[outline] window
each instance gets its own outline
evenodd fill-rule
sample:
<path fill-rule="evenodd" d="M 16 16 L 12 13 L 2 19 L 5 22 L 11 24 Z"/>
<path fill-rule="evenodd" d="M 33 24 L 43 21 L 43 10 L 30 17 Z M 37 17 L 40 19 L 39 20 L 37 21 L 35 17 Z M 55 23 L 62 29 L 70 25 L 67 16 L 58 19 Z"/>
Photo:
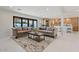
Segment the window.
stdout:
<path fill-rule="evenodd" d="M 37 26 L 37 20 L 35 19 L 23 18 L 24 17 L 13 16 L 13 27 L 29 27 L 36 28 Z"/>
<path fill-rule="evenodd" d="M 37 21 L 34 21 L 34 28 L 37 28 Z"/>
<path fill-rule="evenodd" d="M 22 19 L 22 23 L 23 27 L 28 27 L 28 20 L 26 19 Z"/>
<path fill-rule="evenodd" d="M 33 29 L 33 21 L 31 20 L 29 20 L 29 27 L 32 27 Z"/>
<path fill-rule="evenodd" d="M 21 19 L 19 18 L 15 18 L 14 23 L 14 27 L 21 27 Z"/>

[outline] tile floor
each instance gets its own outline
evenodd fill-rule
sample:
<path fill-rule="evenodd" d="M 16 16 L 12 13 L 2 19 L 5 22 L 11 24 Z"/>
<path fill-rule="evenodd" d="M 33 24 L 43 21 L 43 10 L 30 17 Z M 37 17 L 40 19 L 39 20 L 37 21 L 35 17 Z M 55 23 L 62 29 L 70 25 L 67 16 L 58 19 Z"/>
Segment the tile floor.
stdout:
<path fill-rule="evenodd" d="M 63 34 L 58 36 L 58 38 L 51 43 L 44 51 L 45 52 L 79 52 L 79 32 L 75 32 L 71 33 L 63 33 Z"/>
<path fill-rule="evenodd" d="M 54 38 L 54 41 L 50 44 L 49 45 L 44 51 L 45 52 L 67 52 L 65 51 L 70 52 L 74 51 L 73 52 L 75 51 L 79 51 L 79 32 L 75 32 L 71 33 L 61 33 L 63 34 L 59 33 L 58 32 L 58 36 L 55 40 Z M 25 50 L 21 47 L 14 41 L 10 38 L 8 36 L 7 38 L 1 39 L 0 40 L 0 52 L 25 52 Z"/>
<path fill-rule="evenodd" d="M 0 39 L 0 52 L 25 52 L 25 50 L 21 47 L 13 40 L 9 38 L 3 38 L 5 39 Z"/>

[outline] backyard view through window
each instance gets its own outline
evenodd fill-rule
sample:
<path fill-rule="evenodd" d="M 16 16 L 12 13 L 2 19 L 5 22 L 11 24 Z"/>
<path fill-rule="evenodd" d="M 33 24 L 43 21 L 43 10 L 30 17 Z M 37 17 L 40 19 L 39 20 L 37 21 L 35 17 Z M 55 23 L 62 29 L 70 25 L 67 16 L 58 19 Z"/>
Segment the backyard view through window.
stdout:
<path fill-rule="evenodd" d="M 28 27 L 37 28 L 37 20 L 33 19 L 24 18 L 18 17 L 13 17 L 13 27 Z"/>
<path fill-rule="evenodd" d="M 16 27 L 21 27 L 21 20 L 19 18 L 15 18 L 14 25 Z"/>

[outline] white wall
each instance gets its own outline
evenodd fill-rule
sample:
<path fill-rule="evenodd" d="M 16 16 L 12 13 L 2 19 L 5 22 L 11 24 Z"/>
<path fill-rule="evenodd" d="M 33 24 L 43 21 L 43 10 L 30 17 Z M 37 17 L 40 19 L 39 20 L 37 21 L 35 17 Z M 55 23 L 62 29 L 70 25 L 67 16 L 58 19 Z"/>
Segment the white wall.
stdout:
<path fill-rule="evenodd" d="M 13 26 L 13 16 L 17 16 L 26 17 L 32 18 L 40 20 L 41 19 L 36 17 L 25 15 L 21 14 L 9 11 L 5 10 L 1 10 L 0 8 L 0 38 L 4 38 L 5 37 L 13 35 L 12 34 L 12 30 L 11 29 Z M 40 26 L 39 22 L 38 25 Z"/>

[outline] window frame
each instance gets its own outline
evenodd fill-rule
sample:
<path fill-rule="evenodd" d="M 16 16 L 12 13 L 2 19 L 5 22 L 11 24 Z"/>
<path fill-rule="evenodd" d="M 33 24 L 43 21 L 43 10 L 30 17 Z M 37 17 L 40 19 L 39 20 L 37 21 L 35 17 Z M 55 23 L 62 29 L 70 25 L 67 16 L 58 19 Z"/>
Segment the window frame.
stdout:
<path fill-rule="evenodd" d="M 34 29 L 34 21 L 36 21 L 36 26 L 37 24 L 36 28 L 37 26 L 38 28 L 38 23 L 37 19 L 26 18 L 17 16 L 13 16 L 13 27 L 15 27 L 14 22 L 15 24 L 15 18 L 20 18 L 21 20 L 21 27 L 23 27 L 23 21 L 24 19 L 27 20 L 28 24 L 27 23 L 27 27 L 29 27 L 29 21 L 32 20 L 33 27 Z"/>

